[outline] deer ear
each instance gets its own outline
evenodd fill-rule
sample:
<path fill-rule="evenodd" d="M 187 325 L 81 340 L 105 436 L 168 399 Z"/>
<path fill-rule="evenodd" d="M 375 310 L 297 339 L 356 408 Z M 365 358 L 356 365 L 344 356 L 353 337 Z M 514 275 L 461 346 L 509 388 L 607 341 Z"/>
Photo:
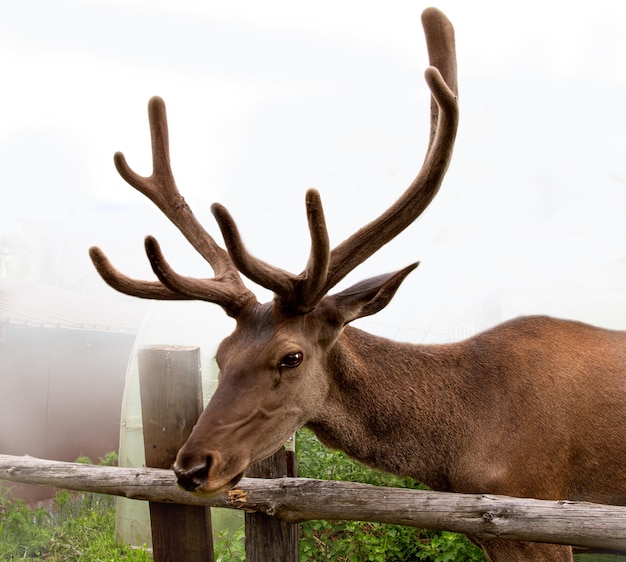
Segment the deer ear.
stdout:
<path fill-rule="evenodd" d="M 345 325 L 354 320 L 377 313 L 385 307 L 393 297 L 402 282 L 420 263 L 415 263 L 399 271 L 371 278 L 358 283 L 347 289 L 328 298 L 340 324 Z"/>

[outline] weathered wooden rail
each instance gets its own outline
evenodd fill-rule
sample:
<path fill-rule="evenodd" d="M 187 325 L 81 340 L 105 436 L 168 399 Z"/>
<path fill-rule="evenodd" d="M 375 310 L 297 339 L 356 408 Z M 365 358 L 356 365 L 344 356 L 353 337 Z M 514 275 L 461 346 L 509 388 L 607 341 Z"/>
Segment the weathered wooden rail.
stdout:
<path fill-rule="evenodd" d="M 205 498 L 189 494 L 177 487 L 172 471 L 161 469 L 104 467 L 4 455 L 0 455 L 0 479 L 46 485 L 75 490 L 110 494 L 161 503 L 233 508 L 266 514 L 291 523 L 314 519 L 371 521 L 476 534 L 486 537 L 559 543 L 614 550 L 626 550 L 626 507 L 603 505 L 579 502 L 511 498 L 506 496 L 456 494 L 371 486 L 366 484 L 293 478 L 266 479 L 244 478 L 234 490 L 216 498 Z"/>

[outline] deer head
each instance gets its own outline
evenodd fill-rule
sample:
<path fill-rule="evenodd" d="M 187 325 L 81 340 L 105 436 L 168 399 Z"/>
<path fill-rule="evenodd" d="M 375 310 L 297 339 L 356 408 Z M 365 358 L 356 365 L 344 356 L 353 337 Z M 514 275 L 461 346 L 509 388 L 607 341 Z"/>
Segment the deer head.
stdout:
<path fill-rule="evenodd" d="M 118 291 L 141 298 L 201 300 L 219 304 L 236 322 L 236 330 L 219 345 L 216 358 L 220 369 L 218 388 L 178 456 L 174 467 L 180 486 L 198 493 L 217 494 L 235 485 L 248 464 L 274 453 L 297 429 L 313 420 L 328 391 L 327 372 L 332 361 L 332 351 L 347 324 L 358 318 L 374 314 L 387 305 L 404 279 L 418 264 L 411 265 L 399 271 L 363 281 L 331 296 L 327 293 L 352 270 L 407 227 L 424 211 L 437 192 L 450 162 L 458 121 L 455 48 L 453 28 L 445 16 L 436 9 L 427 9 L 422 16 L 431 65 L 424 74 L 432 95 L 430 141 L 422 168 L 407 190 L 386 211 L 331 250 L 319 193 L 310 189 L 306 194 L 306 210 L 311 240 L 310 254 L 305 270 L 295 275 L 257 259 L 246 250 L 234 220 L 224 207 L 216 203 L 211 208 L 222 233 L 226 249 L 220 247 L 194 216 L 176 187 L 169 160 L 168 136 L 165 106 L 160 97 L 149 100 L 149 114 L 153 161 L 153 175 L 144 178 L 131 170 L 121 152 L 115 155 L 115 164 L 122 178 L 154 202 L 212 267 L 214 278 L 200 279 L 181 276 L 168 265 L 155 238 L 147 237 L 144 245 L 157 281 L 142 281 L 128 278 L 113 267 L 99 248 L 90 248 L 91 259 L 106 282 Z M 275 293 L 272 301 L 261 305 L 243 283 L 240 274 Z"/>

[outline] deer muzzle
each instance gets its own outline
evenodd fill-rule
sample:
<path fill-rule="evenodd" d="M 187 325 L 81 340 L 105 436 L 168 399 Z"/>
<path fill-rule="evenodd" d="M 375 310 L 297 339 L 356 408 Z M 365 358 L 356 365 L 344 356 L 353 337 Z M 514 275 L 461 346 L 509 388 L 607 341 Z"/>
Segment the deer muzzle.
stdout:
<path fill-rule="evenodd" d="M 222 455 L 215 451 L 193 460 L 180 454 L 172 468 L 177 478 L 177 484 L 186 491 L 203 496 L 216 496 L 229 490 L 237 484 L 242 477 L 245 469 L 249 463 L 248 459 L 243 459 L 233 462 L 224 462 Z"/>

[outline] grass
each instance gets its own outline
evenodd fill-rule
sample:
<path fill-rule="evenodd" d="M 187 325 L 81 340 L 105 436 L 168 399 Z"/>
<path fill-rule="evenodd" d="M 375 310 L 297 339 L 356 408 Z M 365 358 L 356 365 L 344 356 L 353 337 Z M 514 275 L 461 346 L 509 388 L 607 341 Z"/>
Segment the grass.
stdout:
<path fill-rule="evenodd" d="M 45 507 L 30 508 L 20 499 L 13 498 L 9 489 L 0 487 L 0 560 L 6 561 L 15 560 L 45 560 L 53 562 L 110 562 L 125 561 L 146 562 L 152 559 L 146 551 L 115 542 L 115 498 L 107 495 L 64 491 L 59 492 L 50 504 Z M 103 458 L 101 464 L 114 465 L 115 455 L 109 454 Z M 86 458 L 81 458 L 78 462 L 91 462 Z"/>

